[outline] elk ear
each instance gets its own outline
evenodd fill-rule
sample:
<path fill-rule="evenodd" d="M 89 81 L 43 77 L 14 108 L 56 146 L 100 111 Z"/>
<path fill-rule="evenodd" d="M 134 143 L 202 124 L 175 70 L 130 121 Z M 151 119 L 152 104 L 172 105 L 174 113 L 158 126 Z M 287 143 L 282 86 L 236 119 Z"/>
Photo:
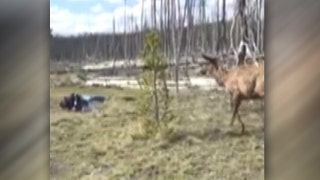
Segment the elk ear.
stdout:
<path fill-rule="evenodd" d="M 202 57 L 209 62 L 210 62 L 211 66 L 212 64 L 214 68 L 217 69 L 218 69 L 218 58 L 216 57 L 212 57 L 205 54 L 202 54 Z"/>
<path fill-rule="evenodd" d="M 243 65 L 245 60 L 246 54 L 247 49 L 245 48 L 247 48 L 245 44 L 242 44 L 241 47 L 242 48 L 238 50 L 240 50 L 238 53 L 238 65 Z"/>

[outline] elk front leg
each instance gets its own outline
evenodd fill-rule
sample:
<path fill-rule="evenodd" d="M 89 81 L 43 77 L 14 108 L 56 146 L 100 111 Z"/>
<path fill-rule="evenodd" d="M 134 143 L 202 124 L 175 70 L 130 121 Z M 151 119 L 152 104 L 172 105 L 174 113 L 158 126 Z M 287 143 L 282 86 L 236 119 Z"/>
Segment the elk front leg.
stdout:
<path fill-rule="evenodd" d="M 233 96 L 232 94 L 231 101 L 231 105 L 233 112 L 232 118 L 231 119 L 230 126 L 233 126 L 235 117 L 237 114 L 239 106 L 241 101 L 240 100 L 240 96 L 235 94 Z"/>
<path fill-rule="evenodd" d="M 241 119 L 240 115 L 238 114 L 240 113 L 237 113 L 238 121 L 240 122 L 242 130 L 241 128 L 241 133 L 242 135 L 245 131 L 245 126 Z"/>
<path fill-rule="evenodd" d="M 233 106 L 234 102 L 233 104 L 233 98 L 231 94 L 230 97 L 230 103 L 231 111 L 233 110 Z"/>
<path fill-rule="evenodd" d="M 232 98 L 233 109 L 233 113 L 232 118 L 230 124 L 230 126 L 233 126 L 234 122 L 235 116 L 237 116 L 237 118 L 242 127 L 241 134 L 243 134 L 245 130 L 245 126 L 241 119 L 241 118 L 238 111 L 241 104 L 241 100 L 242 100 L 240 96 L 238 95 L 234 95 Z"/>

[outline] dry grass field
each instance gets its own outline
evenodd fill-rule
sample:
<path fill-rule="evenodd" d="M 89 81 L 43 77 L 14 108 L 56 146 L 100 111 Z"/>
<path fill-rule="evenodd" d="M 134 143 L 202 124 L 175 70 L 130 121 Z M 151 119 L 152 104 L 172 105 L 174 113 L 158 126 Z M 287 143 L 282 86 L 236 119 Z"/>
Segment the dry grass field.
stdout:
<path fill-rule="evenodd" d="M 167 180 L 174 179 L 243 180 L 255 180 L 264 179 L 264 113 L 262 104 L 258 102 L 244 102 L 240 109 L 242 119 L 246 126 L 246 132 L 243 136 L 239 136 L 241 127 L 237 121 L 233 127 L 229 127 L 231 115 L 229 100 L 228 96 L 221 92 L 216 91 L 204 92 L 197 90 L 182 92 L 179 104 L 172 107 L 177 116 L 171 125 L 174 131 L 165 138 L 159 137 L 148 139 L 137 139 L 132 136 L 139 128 L 137 122 L 133 121 L 132 116 L 135 110 L 136 90 L 111 88 L 70 86 L 72 87 L 51 87 L 50 98 L 50 151 L 51 179 L 106 179 L 110 180 L 127 179 L 147 180 L 160 179 Z M 85 113 L 66 112 L 60 109 L 58 103 L 61 98 L 71 92 L 99 94 L 108 96 L 108 100 L 104 103 L 99 112 Z"/>

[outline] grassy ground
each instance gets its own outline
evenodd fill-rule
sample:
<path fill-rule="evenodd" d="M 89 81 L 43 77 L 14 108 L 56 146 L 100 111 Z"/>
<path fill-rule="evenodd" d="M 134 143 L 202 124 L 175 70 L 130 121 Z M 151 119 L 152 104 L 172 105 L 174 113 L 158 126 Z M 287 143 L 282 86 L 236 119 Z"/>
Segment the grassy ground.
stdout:
<path fill-rule="evenodd" d="M 233 127 L 229 127 L 231 115 L 230 106 L 226 97 L 223 93 L 215 92 L 205 94 L 198 91 L 183 93 L 179 106 L 175 105 L 175 111 L 179 116 L 173 123 L 174 133 L 166 139 L 157 138 L 146 140 L 133 140 L 131 135 L 138 129 L 136 122 L 132 121 L 132 113 L 134 109 L 135 91 L 114 89 L 98 88 L 63 87 L 58 88 L 51 88 L 50 98 L 51 118 L 50 116 L 51 126 L 50 149 L 51 179 L 137 179 L 141 180 L 160 179 L 194 179 L 237 180 L 244 179 L 251 180 L 264 179 L 264 147 L 263 114 L 260 103 L 244 102 L 240 109 L 240 113 L 245 124 L 247 133 L 241 137 L 237 135 L 241 129 L 240 124 L 236 122 Z M 72 92 L 102 94 L 111 98 L 106 102 L 98 113 L 76 113 L 59 110 L 58 103 L 61 97 Z"/>

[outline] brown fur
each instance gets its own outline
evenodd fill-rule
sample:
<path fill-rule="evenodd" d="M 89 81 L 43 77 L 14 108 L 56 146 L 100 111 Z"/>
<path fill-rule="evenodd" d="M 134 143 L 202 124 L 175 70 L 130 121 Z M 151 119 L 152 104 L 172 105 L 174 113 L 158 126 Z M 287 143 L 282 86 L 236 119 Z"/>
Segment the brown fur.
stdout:
<path fill-rule="evenodd" d="M 232 126 L 234 122 L 235 116 L 237 116 L 238 120 L 242 127 L 241 133 L 244 133 L 245 129 L 244 123 L 242 121 L 238 111 L 240 105 L 243 100 L 253 100 L 264 99 L 264 61 L 258 61 L 258 66 L 254 64 L 248 64 L 240 65 L 234 68 L 229 70 L 225 69 L 220 66 L 217 58 L 211 57 L 203 54 L 202 57 L 210 62 L 209 71 L 210 73 L 217 82 L 218 85 L 225 88 L 226 92 L 228 92 L 231 96 L 231 106 L 233 110 L 233 115 L 231 119 L 230 125 Z"/>

